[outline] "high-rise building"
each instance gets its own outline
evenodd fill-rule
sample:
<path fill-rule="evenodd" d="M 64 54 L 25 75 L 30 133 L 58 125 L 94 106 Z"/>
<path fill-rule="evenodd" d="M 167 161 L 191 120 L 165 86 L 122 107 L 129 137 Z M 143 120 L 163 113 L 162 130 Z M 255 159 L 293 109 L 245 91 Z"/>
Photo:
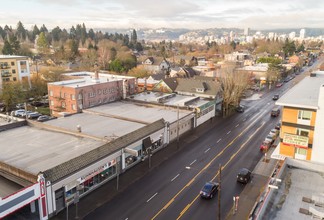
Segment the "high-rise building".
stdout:
<path fill-rule="evenodd" d="M 302 38 L 302 39 L 306 37 L 306 33 L 305 29 L 301 29 L 300 32 L 300 38 Z"/>
<path fill-rule="evenodd" d="M 296 36 L 296 32 L 293 32 L 289 33 L 289 39 L 294 39 Z"/>
<path fill-rule="evenodd" d="M 249 36 L 249 33 L 250 29 L 248 27 L 244 29 L 244 34 L 245 36 Z"/>

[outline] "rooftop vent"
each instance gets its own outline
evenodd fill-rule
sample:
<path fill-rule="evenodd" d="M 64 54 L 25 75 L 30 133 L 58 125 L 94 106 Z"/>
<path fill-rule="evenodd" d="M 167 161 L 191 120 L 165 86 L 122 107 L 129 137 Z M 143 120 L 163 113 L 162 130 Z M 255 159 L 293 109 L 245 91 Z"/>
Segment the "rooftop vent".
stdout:
<path fill-rule="evenodd" d="M 311 72 L 313 73 L 310 73 L 310 77 L 316 77 L 316 73 L 315 72 Z"/>

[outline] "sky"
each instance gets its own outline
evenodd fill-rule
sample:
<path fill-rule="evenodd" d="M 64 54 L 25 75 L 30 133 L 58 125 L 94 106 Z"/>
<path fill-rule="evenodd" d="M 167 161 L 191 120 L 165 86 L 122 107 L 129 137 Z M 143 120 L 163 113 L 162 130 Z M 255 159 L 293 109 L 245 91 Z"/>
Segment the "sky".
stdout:
<path fill-rule="evenodd" d="M 71 28 L 73 25 L 85 23 L 87 28 L 182 28 L 195 29 L 218 28 L 249 28 L 257 30 L 261 30 L 283 28 L 324 28 L 324 4 L 323 0 L 194 0 L 93 0 L 0 0 L 0 26 L 10 25 L 15 29 L 19 20 L 21 21 L 26 29 L 30 29 L 35 23 L 39 28 L 43 23 L 49 29 L 59 26 L 61 28 Z"/>

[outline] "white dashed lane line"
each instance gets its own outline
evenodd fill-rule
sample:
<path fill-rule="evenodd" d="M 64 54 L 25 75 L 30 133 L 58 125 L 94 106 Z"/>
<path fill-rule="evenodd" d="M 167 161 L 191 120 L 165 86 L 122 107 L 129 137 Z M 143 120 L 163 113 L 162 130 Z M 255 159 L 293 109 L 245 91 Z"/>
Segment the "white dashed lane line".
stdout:
<path fill-rule="evenodd" d="M 206 151 L 205 149 L 205 153 L 207 153 L 210 149 L 209 147 Z"/>
<path fill-rule="evenodd" d="M 238 127 L 240 125 L 238 124 L 234 127 Z"/>
<path fill-rule="evenodd" d="M 227 135 L 231 133 L 231 131 L 229 131 L 228 130 Z"/>
<path fill-rule="evenodd" d="M 196 159 L 190 163 L 190 166 L 194 164 L 197 160 Z"/>
<path fill-rule="evenodd" d="M 220 139 L 216 142 L 218 143 L 222 140 Z"/>
<path fill-rule="evenodd" d="M 158 193 L 155 193 L 153 196 L 146 201 L 147 203 L 155 197 Z"/>
<path fill-rule="evenodd" d="M 172 177 L 171 182 L 175 180 L 180 174 L 178 174 L 173 178 Z"/>

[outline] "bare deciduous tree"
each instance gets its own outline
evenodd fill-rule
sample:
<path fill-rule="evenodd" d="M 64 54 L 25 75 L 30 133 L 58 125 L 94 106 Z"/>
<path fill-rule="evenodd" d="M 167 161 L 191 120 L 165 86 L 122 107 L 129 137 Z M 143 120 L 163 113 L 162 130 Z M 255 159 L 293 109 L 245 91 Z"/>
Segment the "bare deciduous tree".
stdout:
<path fill-rule="evenodd" d="M 221 87 L 223 98 L 223 117 L 224 117 L 228 116 L 235 107 L 239 105 L 242 96 L 244 92 L 248 86 L 249 80 L 249 75 L 243 72 L 235 71 L 234 67 L 228 67 L 222 71 L 222 74 L 220 79 Z"/>

